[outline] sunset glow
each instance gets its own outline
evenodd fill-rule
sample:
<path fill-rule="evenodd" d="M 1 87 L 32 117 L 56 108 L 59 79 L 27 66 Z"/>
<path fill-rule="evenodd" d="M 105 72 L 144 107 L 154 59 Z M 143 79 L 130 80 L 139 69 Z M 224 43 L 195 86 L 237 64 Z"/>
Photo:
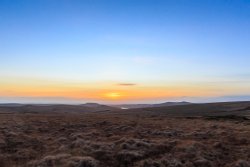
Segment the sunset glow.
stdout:
<path fill-rule="evenodd" d="M 122 97 L 123 96 L 119 93 L 115 92 L 110 92 L 112 93 L 108 93 L 104 95 L 108 98 L 114 99 L 118 99 Z"/>
<path fill-rule="evenodd" d="M 161 84 L 157 83 L 142 83 L 132 86 L 127 84 L 120 86 L 115 83 L 111 82 L 81 82 L 83 83 L 78 82 L 54 81 L 39 80 L 31 79 L 31 78 L 23 80 L 23 82 L 16 82 L 14 78 L 6 80 L 0 84 L 0 91 L 1 95 L 10 98 L 19 97 L 52 98 L 61 98 L 74 100 L 79 101 L 98 101 L 108 103 L 114 103 L 136 101 L 161 101 L 161 99 L 176 100 L 181 99 L 185 100 L 185 96 L 196 97 L 214 97 L 222 95 L 239 94 L 243 94 L 245 90 L 250 85 L 246 84 L 239 84 L 239 85 L 224 83 L 218 83 L 208 84 L 195 82 L 177 83 L 172 82 L 162 83 Z"/>

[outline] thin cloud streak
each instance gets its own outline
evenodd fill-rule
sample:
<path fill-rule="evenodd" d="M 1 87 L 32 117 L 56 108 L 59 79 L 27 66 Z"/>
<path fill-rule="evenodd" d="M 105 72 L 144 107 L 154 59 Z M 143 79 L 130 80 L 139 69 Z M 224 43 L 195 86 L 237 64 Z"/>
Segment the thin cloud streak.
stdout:
<path fill-rule="evenodd" d="M 138 84 L 132 83 L 119 83 L 116 85 L 121 86 L 136 86 Z"/>

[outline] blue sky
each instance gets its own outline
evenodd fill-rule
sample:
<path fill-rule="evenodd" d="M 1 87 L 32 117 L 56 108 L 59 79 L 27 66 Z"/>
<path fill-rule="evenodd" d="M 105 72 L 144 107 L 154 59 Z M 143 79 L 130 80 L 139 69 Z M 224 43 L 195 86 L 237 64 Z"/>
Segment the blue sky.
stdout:
<path fill-rule="evenodd" d="M 112 92 L 118 90 L 111 86 L 117 83 L 130 83 L 149 89 L 160 88 L 165 91 L 172 85 L 179 85 L 180 88 L 193 89 L 195 85 L 202 86 L 208 89 L 200 91 L 208 92 L 211 87 L 222 93 L 211 94 L 215 96 L 236 95 L 250 95 L 250 89 L 248 85 L 250 79 L 250 1 L 244 0 L 171 0 L 88 0 L 0 0 L 0 69 L 1 82 L 6 85 L 0 90 L 2 96 L 26 96 L 25 92 L 15 94 L 17 88 L 34 83 L 33 80 L 39 80 L 35 85 L 40 88 L 39 81 L 45 82 L 47 87 L 56 83 L 69 85 L 82 84 L 98 85 L 97 88 L 108 89 Z M 183 93 L 183 96 L 206 96 L 206 94 L 193 94 Z M 82 86 L 83 94 L 81 98 L 85 98 L 84 91 L 90 86 Z M 99 84 L 109 84 L 108 88 Z M 66 93 L 59 96 L 68 97 Z M 8 88 L 8 84 L 13 85 Z"/>

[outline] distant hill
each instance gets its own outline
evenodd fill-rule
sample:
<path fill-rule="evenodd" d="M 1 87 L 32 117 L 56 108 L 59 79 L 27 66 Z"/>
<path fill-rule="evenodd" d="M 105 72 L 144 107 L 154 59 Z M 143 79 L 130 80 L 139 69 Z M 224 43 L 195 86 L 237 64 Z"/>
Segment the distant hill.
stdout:
<path fill-rule="evenodd" d="M 158 107 L 171 106 L 175 106 L 186 105 L 193 104 L 188 102 L 182 101 L 184 102 L 168 102 L 157 104 L 127 104 L 115 105 L 112 106 L 125 109 L 142 108 Z"/>
<path fill-rule="evenodd" d="M 90 108 L 97 111 L 104 111 L 113 110 L 117 110 L 117 108 L 111 106 L 95 103 L 87 103 L 79 105 L 82 106 Z"/>
<path fill-rule="evenodd" d="M 249 101 L 245 101 L 243 102 L 228 102 L 210 103 L 192 104 L 182 105 L 162 106 L 155 107 L 139 108 L 135 108 L 126 110 L 126 112 L 130 113 L 148 113 L 152 114 L 172 116 L 177 117 L 181 117 L 206 116 L 218 116 L 237 115 L 241 115 L 249 117 L 250 115 L 250 103 Z"/>
<path fill-rule="evenodd" d="M 154 104 L 153 107 L 157 107 L 170 106 L 174 106 L 187 105 L 192 104 L 192 103 L 184 101 L 180 102 L 167 102 L 158 104 Z"/>
<path fill-rule="evenodd" d="M 0 104 L 0 112 L 95 112 L 110 111 L 117 110 L 117 108 L 112 107 L 95 103 L 85 103 L 87 104 L 78 105 L 74 105 L 56 104 Z"/>
<path fill-rule="evenodd" d="M 133 113 L 134 114 L 148 114 L 169 116 L 178 117 L 186 117 L 221 116 L 228 116 L 233 115 L 250 117 L 250 104 L 249 100 L 244 102 L 231 102 L 209 103 L 203 103 L 195 104 L 187 102 L 169 102 L 158 104 L 138 104 L 109 106 L 96 103 L 89 103 L 78 105 L 53 104 L 28 104 L 30 105 L 24 104 L 13 103 L 5 104 L 0 104 L 0 114 L 3 113 L 17 112 L 20 113 L 36 113 L 41 112 L 52 113 L 85 112 L 112 112 L 116 113 L 116 111 L 123 112 L 127 114 Z M 121 110 L 120 107 L 126 107 L 130 109 L 125 110 Z"/>
<path fill-rule="evenodd" d="M 0 103 L 0 108 L 1 106 L 6 107 L 13 107 L 22 106 L 26 104 L 14 103 Z"/>

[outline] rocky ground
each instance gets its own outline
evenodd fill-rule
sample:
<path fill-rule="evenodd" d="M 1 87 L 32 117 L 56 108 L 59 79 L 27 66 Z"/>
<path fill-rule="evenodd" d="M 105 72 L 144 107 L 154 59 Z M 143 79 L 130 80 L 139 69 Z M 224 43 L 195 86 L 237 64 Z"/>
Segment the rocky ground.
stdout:
<path fill-rule="evenodd" d="M 0 167 L 134 167 L 224 167 L 250 167 L 250 121 L 246 119 L 226 118 L 220 119 L 214 118 L 194 117 L 188 118 L 182 117 L 178 118 L 161 115 L 138 113 L 126 113 L 126 111 L 121 111 L 117 112 L 67 113 L 20 113 L 16 112 L 12 113 L 0 113 Z"/>

